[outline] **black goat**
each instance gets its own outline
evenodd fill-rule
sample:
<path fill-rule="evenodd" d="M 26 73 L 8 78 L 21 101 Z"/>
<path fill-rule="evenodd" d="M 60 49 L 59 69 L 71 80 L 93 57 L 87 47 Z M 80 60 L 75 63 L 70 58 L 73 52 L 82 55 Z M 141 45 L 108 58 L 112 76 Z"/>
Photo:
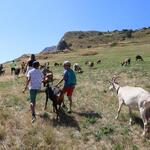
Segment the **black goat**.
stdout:
<path fill-rule="evenodd" d="M 138 61 L 144 61 L 141 55 L 137 55 L 136 57 L 136 61 L 140 60 Z"/>
<path fill-rule="evenodd" d="M 97 64 L 99 64 L 103 61 L 99 60 L 98 59 Z"/>
<path fill-rule="evenodd" d="M 59 66 L 59 63 L 55 62 L 54 65 L 55 66 Z"/>
<path fill-rule="evenodd" d="M 20 68 L 16 68 L 15 71 L 15 75 L 18 76 L 19 76 L 21 69 Z"/>
<path fill-rule="evenodd" d="M 50 99 L 52 101 L 53 105 L 53 112 L 56 112 L 57 116 L 57 121 L 59 117 L 59 111 L 61 107 L 61 105 L 64 100 L 64 95 L 61 90 L 57 87 L 51 86 L 48 84 L 47 83 L 45 92 L 46 94 L 46 98 L 44 110 L 45 109 L 46 111 L 48 99 Z"/>
<path fill-rule="evenodd" d="M 6 70 L 0 70 L 0 76 L 3 75 L 4 77 L 5 71 Z"/>

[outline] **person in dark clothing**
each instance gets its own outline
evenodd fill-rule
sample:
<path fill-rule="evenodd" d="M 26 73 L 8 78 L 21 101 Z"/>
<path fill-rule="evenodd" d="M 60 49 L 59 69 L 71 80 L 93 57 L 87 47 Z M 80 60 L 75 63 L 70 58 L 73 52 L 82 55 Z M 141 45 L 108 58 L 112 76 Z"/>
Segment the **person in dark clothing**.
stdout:
<path fill-rule="evenodd" d="M 33 69 L 33 62 L 36 61 L 35 55 L 33 54 L 31 54 L 30 58 L 27 62 L 26 67 L 26 76 L 28 72 L 32 69 Z"/>

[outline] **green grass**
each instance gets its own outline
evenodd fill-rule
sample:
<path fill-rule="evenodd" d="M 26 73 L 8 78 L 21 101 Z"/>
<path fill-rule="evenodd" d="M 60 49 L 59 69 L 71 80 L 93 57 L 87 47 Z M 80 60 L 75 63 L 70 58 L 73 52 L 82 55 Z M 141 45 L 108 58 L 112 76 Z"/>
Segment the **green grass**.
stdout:
<path fill-rule="evenodd" d="M 0 94 L 0 129 L 0 133 L 5 145 L 3 146 L 7 149 L 8 147 L 14 149 L 55 149 L 61 150 L 68 149 L 66 150 L 75 149 L 73 150 L 82 149 L 98 149 L 115 150 L 130 149 L 134 150 L 139 149 L 145 150 L 149 148 L 150 140 L 141 138 L 141 134 L 143 130 L 138 124 L 132 126 L 128 126 L 129 117 L 128 115 L 128 107 L 123 107 L 118 120 L 114 119 L 117 112 L 118 104 L 118 100 L 115 93 L 108 92 L 109 85 L 107 80 L 111 79 L 114 74 L 121 76 L 118 80 L 121 86 L 127 85 L 134 86 L 139 86 L 149 91 L 150 91 L 150 85 L 149 81 L 150 73 L 150 50 L 149 52 L 150 45 L 147 44 L 143 45 L 131 45 L 122 47 L 114 46 L 116 47 L 94 48 L 93 50 L 96 55 L 84 55 L 82 50 L 77 50 L 69 53 L 49 55 L 50 67 L 53 71 L 55 79 L 54 86 L 62 76 L 63 71 L 63 67 L 54 67 L 54 62 L 62 62 L 65 60 L 70 60 L 72 64 L 76 62 L 80 64 L 83 69 L 83 74 L 76 74 L 77 78 L 77 83 L 73 97 L 73 113 L 64 115 L 62 120 L 58 123 L 55 119 L 56 115 L 52 111 L 52 104 L 49 100 L 48 103 L 47 112 L 43 111 L 45 100 L 45 93 L 40 93 L 37 98 L 36 112 L 44 115 L 38 116 L 34 124 L 31 124 L 31 114 L 29 105 L 29 101 L 27 101 L 28 93 L 27 91 L 25 95 L 21 92 L 24 86 L 25 78 L 21 78 L 14 80 L 11 76 L 10 79 L 3 77 L 0 80 L 0 90 L 2 91 Z M 101 64 L 95 64 L 93 68 L 90 68 L 84 64 L 88 60 L 95 62 L 100 59 L 103 60 Z M 127 57 L 131 57 L 131 66 L 122 67 L 121 62 Z M 135 62 L 135 57 L 138 53 L 144 58 L 144 62 Z M 65 102 L 68 106 L 69 103 L 65 95 Z M 43 64 L 45 60 L 38 60 Z M 92 48 L 91 47 L 89 54 L 91 54 Z M 135 113 L 139 116 L 138 112 Z"/>

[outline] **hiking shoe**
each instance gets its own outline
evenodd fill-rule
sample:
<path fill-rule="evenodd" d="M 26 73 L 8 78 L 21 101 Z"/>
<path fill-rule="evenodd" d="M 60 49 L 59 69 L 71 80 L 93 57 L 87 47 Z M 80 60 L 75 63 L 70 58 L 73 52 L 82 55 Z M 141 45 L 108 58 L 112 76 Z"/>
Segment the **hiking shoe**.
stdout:
<path fill-rule="evenodd" d="M 32 117 L 32 121 L 31 121 L 33 124 L 36 119 L 36 117 Z"/>
<path fill-rule="evenodd" d="M 68 109 L 66 105 L 62 105 L 62 107 L 66 112 Z"/>
<path fill-rule="evenodd" d="M 34 112 L 32 115 L 32 121 L 31 121 L 33 124 L 36 118 L 36 116 Z"/>
<path fill-rule="evenodd" d="M 61 106 L 64 108 L 66 108 L 66 105 L 64 104 Z"/>
<path fill-rule="evenodd" d="M 70 114 L 72 113 L 72 110 L 70 110 L 66 111 Z"/>

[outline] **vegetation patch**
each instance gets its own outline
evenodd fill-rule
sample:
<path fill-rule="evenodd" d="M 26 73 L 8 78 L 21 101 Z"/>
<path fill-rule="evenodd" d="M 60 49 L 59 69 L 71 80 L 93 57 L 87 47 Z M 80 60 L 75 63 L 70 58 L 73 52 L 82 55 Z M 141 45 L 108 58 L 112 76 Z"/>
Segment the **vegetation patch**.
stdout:
<path fill-rule="evenodd" d="M 83 56 L 88 56 L 97 55 L 99 53 L 95 51 L 87 51 L 89 52 L 85 52 L 80 55 Z"/>
<path fill-rule="evenodd" d="M 114 133 L 114 129 L 115 127 L 110 124 L 107 125 L 101 128 L 94 134 L 97 142 L 98 141 L 104 136 L 107 136 Z"/>
<path fill-rule="evenodd" d="M 46 128 L 43 133 L 43 138 L 46 144 L 51 145 L 52 143 L 55 144 L 55 136 L 52 128 L 50 127 L 48 128 Z"/>

